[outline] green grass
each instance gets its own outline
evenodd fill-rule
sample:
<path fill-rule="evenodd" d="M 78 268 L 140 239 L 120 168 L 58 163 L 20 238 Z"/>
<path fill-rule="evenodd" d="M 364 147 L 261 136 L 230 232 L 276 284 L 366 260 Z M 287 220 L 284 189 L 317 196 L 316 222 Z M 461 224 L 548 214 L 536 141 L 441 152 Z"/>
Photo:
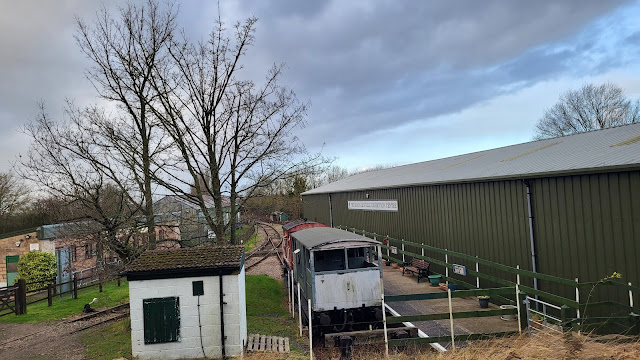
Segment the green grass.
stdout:
<path fill-rule="evenodd" d="M 246 252 L 253 250 L 258 244 L 261 238 L 257 233 L 255 233 L 244 243 L 245 251 Z"/>
<path fill-rule="evenodd" d="M 110 307 L 128 302 L 129 289 L 126 280 L 122 280 L 120 288 L 115 281 L 109 282 L 104 284 L 102 293 L 99 292 L 98 286 L 94 286 L 89 288 L 79 290 L 78 295 L 78 299 L 71 299 L 71 294 L 64 294 L 62 300 L 59 295 L 53 297 L 53 304 L 49 308 L 46 300 L 38 303 L 27 305 L 27 314 L 18 316 L 14 315 L 7 315 L 0 318 L 0 323 L 27 323 L 50 322 L 66 318 L 72 315 L 82 314 L 81 313 L 85 304 L 89 303 L 93 298 L 97 298 L 98 302 L 92 305 L 93 309 L 98 309 Z"/>
<path fill-rule="evenodd" d="M 127 358 L 131 358 L 131 336 L 130 319 L 126 319 L 102 328 L 96 328 L 87 330 L 81 337 L 81 342 L 85 345 L 86 351 L 86 360 L 109 360 L 123 357 Z"/>
<path fill-rule="evenodd" d="M 282 282 L 269 277 L 265 275 L 246 275 L 247 321 L 248 334 L 259 334 L 264 335 L 288 337 L 292 340 L 297 339 L 298 333 L 298 322 L 292 318 L 286 308 L 286 302 L 287 294 Z M 296 341 L 290 341 L 292 355 L 302 355 L 303 351 L 297 346 Z M 304 341 L 300 339 L 297 341 Z"/>

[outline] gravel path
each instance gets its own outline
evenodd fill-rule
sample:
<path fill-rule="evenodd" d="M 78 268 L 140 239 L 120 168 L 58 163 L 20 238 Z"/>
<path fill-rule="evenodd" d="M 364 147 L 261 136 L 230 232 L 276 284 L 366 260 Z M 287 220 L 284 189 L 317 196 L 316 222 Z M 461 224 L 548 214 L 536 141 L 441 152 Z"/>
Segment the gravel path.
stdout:
<path fill-rule="evenodd" d="M 263 274 L 271 277 L 278 280 L 282 280 L 282 272 L 281 265 L 276 255 L 274 254 L 266 259 L 260 263 L 249 269 L 246 272 L 247 275 L 254 275 Z M 259 235 L 261 240 L 260 243 L 266 240 L 266 235 L 264 231 L 260 227 Z M 281 235 L 282 233 L 281 225 L 273 224 L 272 225 Z"/>

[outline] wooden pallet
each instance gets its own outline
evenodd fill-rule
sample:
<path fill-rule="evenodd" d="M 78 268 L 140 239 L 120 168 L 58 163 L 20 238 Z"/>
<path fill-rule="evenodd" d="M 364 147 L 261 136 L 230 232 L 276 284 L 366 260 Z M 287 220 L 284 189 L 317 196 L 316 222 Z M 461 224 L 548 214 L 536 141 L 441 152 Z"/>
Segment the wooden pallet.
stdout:
<path fill-rule="evenodd" d="M 248 338 L 247 345 L 247 352 L 272 352 L 287 353 L 290 351 L 289 338 L 287 337 L 266 336 L 266 335 L 251 334 Z"/>

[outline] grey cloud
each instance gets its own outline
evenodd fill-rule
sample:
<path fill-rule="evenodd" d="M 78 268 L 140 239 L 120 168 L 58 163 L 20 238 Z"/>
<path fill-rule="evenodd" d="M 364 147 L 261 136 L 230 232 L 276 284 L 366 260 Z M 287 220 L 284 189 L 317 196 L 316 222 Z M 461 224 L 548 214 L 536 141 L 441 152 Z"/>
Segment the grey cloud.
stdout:
<path fill-rule="evenodd" d="M 611 12 L 626 2 L 598 1 L 508 1 L 504 0 L 447 2 L 441 1 L 302 1 L 290 0 L 272 1 L 252 0 L 240 2 L 222 2 L 223 18 L 228 25 L 254 14 L 259 18 L 255 44 L 246 57 L 246 75 L 256 79 L 264 75 L 264 70 L 272 63 L 286 62 L 288 66 L 284 81 L 294 89 L 302 100 L 312 100 L 308 124 L 300 136 L 311 147 L 343 141 L 356 134 L 362 135 L 461 110 L 473 104 L 570 70 L 573 64 L 584 52 L 601 51 L 594 43 L 599 28 L 559 50 L 553 44 L 569 41 L 596 19 Z M 53 108 L 60 108 L 65 97 L 89 101 L 96 95 L 82 74 L 88 64 L 73 42 L 74 13 L 89 20 L 100 7 L 100 2 L 68 1 L 16 2 L 3 6 L 0 23 L 0 126 L 12 130 L 35 114 L 37 100 L 43 99 Z M 218 6 L 210 1 L 182 2 L 180 22 L 190 36 L 205 38 Z M 606 56 L 590 68 L 612 66 L 616 60 Z M 638 34 L 629 34 L 628 41 L 634 42 Z M 112 9 L 116 9 L 117 4 L 105 3 Z"/>

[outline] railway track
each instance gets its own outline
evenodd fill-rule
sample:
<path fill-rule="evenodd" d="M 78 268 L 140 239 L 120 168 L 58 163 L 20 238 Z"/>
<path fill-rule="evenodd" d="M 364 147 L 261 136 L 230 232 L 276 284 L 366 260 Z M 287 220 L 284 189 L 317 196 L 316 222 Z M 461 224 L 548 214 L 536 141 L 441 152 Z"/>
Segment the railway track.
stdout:
<path fill-rule="evenodd" d="M 56 324 L 51 326 L 47 326 L 40 330 L 29 334 L 10 339 L 6 341 L 0 342 L 0 351 L 17 346 L 22 347 L 27 346 L 30 341 L 42 342 L 44 338 L 51 336 L 56 337 L 74 334 L 101 325 L 125 318 L 129 315 L 129 303 L 126 303 L 93 313 L 88 314 L 83 316 Z"/>
<path fill-rule="evenodd" d="M 264 239 L 261 244 L 247 254 L 247 260 L 245 264 L 245 268 L 247 271 L 272 256 L 276 255 L 281 265 L 284 264 L 284 259 L 281 250 L 283 240 L 279 232 L 273 227 L 270 224 L 261 222 L 256 222 L 260 232 L 261 230 L 264 234 Z"/>

